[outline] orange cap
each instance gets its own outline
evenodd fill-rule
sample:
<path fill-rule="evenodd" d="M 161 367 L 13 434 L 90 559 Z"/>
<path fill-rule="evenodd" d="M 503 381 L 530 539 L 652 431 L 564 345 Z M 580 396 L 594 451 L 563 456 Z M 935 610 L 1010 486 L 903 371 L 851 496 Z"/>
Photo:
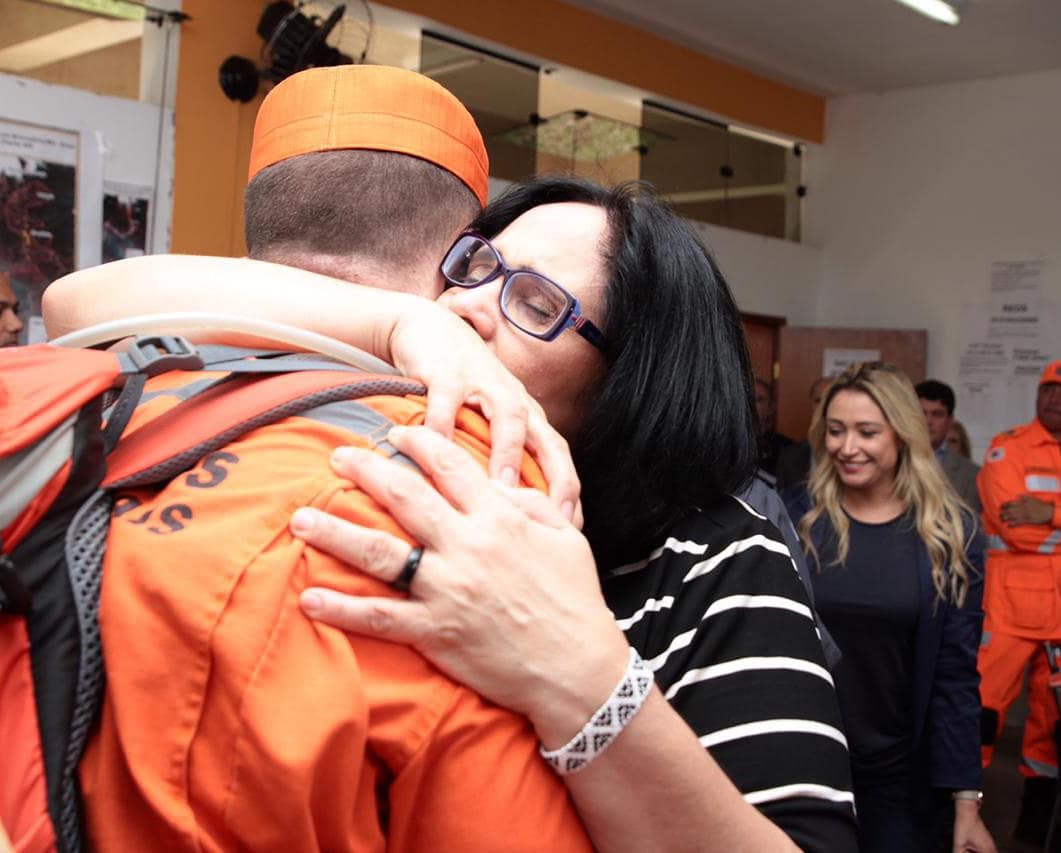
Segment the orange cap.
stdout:
<path fill-rule="evenodd" d="M 488 159 L 483 139 L 471 115 L 455 96 L 438 83 L 415 72 L 389 66 L 347 65 L 304 70 L 281 81 L 264 99 L 256 119 L 250 160 L 249 179 L 265 168 L 283 160 L 308 153 L 344 149 L 368 149 L 405 154 L 425 160 L 447 170 L 464 182 L 485 206 L 488 194 Z"/>
<path fill-rule="evenodd" d="M 1045 384 L 1056 383 L 1061 384 L 1061 360 L 1056 360 L 1047 365 L 1041 375 L 1039 383 L 1040 386 Z"/>

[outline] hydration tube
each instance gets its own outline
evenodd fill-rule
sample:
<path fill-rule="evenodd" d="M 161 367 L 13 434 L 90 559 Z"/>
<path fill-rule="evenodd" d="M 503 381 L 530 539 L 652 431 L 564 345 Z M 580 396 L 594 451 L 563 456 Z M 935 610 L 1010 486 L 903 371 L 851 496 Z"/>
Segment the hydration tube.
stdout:
<path fill-rule="evenodd" d="M 281 323 L 233 315 L 204 312 L 177 312 L 172 313 L 140 315 L 102 323 L 69 333 L 49 342 L 54 345 L 65 347 L 88 347 L 111 343 L 132 336 L 150 334 L 170 334 L 182 330 L 229 331 L 248 334 L 260 339 L 295 347 L 303 351 L 316 352 L 370 373 L 401 375 L 395 367 L 357 347 L 324 335 Z"/>

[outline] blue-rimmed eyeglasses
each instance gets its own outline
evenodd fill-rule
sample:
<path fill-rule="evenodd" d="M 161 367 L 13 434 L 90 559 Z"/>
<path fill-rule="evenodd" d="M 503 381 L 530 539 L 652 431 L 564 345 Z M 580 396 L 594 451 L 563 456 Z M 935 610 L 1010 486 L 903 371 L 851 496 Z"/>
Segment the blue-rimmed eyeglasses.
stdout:
<path fill-rule="evenodd" d="M 597 348 L 603 351 L 604 337 L 600 329 L 583 315 L 579 300 L 557 283 L 534 271 L 509 268 L 496 248 L 485 237 L 473 232 L 467 232 L 458 237 L 443 259 L 440 270 L 448 285 L 473 289 L 503 276 L 499 300 L 503 316 L 523 332 L 546 341 L 551 341 L 570 327 Z"/>

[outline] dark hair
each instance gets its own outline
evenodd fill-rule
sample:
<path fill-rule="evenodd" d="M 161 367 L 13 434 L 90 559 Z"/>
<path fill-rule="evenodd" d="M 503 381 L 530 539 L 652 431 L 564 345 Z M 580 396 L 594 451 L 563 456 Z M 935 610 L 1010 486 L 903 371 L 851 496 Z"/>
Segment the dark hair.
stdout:
<path fill-rule="evenodd" d="M 549 203 L 582 202 L 606 210 L 610 229 L 601 250 L 608 286 L 600 323 L 606 338 L 604 354 L 609 369 L 587 404 L 584 426 L 572 443 L 572 452 L 583 487 L 584 527 L 602 569 L 644 557 L 680 518 L 744 487 L 754 473 L 758 460 L 750 362 L 737 306 L 716 264 L 689 226 L 644 184 L 628 183 L 610 190 L 572 177 L 542 177 L 514 186 L 484 210 L 471 227 L 491 238 L 529 209 Z"/>
<path fill-rule="evenodd" d="M 941 402 L 947 410 L 948 416 L 952 416 L 955 409 L 955 394 L 950 386 L 937 380 L 929 379 L 916 384 L 915 389 L 918 398 L 934 402 Z"/>
<path fill-rule="evenodd" d="M 281 161 L 258 173 L 248 185 L 244 194 L 245 236 L 250 257 L 281 261 L 292 255 L 369 258 L 400 268 L 413 265 L 426 256 L 436 259 L 442 255 L 458 230 L 480 210 L 474 194 L 455 175 L 425 160 L 397 153 L 355 149 L 347 149 L 306 154 Z"/>

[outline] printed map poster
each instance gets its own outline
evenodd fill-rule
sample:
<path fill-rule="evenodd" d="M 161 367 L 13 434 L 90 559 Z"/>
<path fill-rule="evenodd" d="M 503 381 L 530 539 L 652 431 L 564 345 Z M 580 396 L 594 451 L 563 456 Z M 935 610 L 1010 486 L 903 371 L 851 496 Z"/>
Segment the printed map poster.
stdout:
<path fill-rule="evenodd" d="M 43 324 L 33 319 L 41 317 L 41 295 L 49 282 L 75 269 L 76 223 L 76 190 L 79 137 L 77 133 L 0 119 L 0 268 L 9 272 L 20 303 L 20 313 L 24 326 L 20 343 L 32 343 L 43 339 Z"/>

